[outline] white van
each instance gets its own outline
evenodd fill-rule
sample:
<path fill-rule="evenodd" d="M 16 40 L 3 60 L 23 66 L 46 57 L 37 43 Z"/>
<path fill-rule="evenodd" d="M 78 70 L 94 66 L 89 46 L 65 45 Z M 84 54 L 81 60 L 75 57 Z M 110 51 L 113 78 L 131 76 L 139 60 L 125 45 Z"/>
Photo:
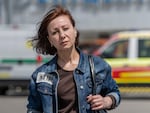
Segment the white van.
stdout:
<path fill-rule="evenodd" d="M 11 87 L 28 87 L 29 80 L 34 70 L 40 65 L 38 60 L 42 61 L 41 60 L 41 56 L 37 55 L 36 52 L 33 51 L 30 41 L 27 40 L 29 40 L 35 35 L 35 31 L 34 30 L 29 28 L 29 29 L 10 28 L 0 28 L 0 92 L 1 94 L 5 93 L 6 89 L 10 88 Z"/>

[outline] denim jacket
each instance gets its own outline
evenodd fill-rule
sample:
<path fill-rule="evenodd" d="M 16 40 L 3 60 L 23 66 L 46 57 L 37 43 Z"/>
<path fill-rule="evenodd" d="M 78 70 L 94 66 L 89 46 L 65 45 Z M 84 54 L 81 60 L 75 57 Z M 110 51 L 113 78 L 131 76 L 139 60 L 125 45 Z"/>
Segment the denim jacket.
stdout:
<path fill-rule="evenodd" d="M 37 69 L 33 74 L 31 80 L 29 88 L 30 92 L 28 97 L 27 112 L 28 113 L 58 113 L 57 88 L 59 81 L 59 75 L 57 71 L 57 55 L 56 55 L 48 63 L 44 64 Z M 90 105 L 87 101 L 86 97 L 90 94 L 92 93 L 92 84 L 90 72 L 90 68 L 88 59 L 88 55 L 84 54 L 83 52 L 79 51 L 80 57 L 79 63 L 77 67 L 74 71 L 73 74 L 77 90 L 78 100 L 78 105 L 79 113 L 92 113 L 90 106 Z M 111 68 L 104 60 L 99 57 L 93 56 L 95 68 L 95 74 L 97 89 L 96 88 L 96 93 L 101 95 L 104 96 L 109 95 L 113 95 L 115 98 L 116 104 L 116 108 L 119 104 L 121 99 L 117 84 L 116 83 L 112 78 L 111 73 Z M 101 110 L 96 113 L 107 113 L 107 111 L 105 110 Z"/>

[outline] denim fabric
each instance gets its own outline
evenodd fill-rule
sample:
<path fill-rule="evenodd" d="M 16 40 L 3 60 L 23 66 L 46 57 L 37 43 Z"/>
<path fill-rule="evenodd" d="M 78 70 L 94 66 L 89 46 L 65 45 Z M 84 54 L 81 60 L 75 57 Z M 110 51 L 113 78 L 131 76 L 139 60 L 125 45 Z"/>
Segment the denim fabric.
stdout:
<path fill-rule="evenodd" d="M 28 113 L 58 113 L 57 93 L 57 88 L 59 81 L 59 76 L 57 70 L 57 55 L 56 55 L 48 63 L 44 64 L 37 69 L 33 74 L 31 78 L 31 80 L 29 88 L 30 92 L 28 98 L 28 103 L 27 105 Z M 78 103 L 79 113 L 92 113 L 91 108 L 90 110 L 90 105 L 87 101 L 86 97 L 92 92 L 92 83 L 91 79 L 89 63 L 88 59 L 88 55 L 87 55 L 83 53 L 79 50 L 80 58 L 79 63 L 77 67 L 74 71 L 73 74 L 77 90 L 78 99 Z M 95 68 L 96 77 L 97 91 L 96 89 L 97 94 L 101 94 L 103 96 L 109 95 L 113 95 L 115 97 L 116 101 L 116 106 L 118 106 L 120 102 L 121 99 L 117 84 L 116 83 L 112 78 L 111 73 L 111 68 L 104 60 L 99 57 L 93 56 Z M 40 77 L 36 77 L 40 75 L 40 74 L 46 76 L 46 81 L 40 81 Z M 106 111 L 105 110 L 101 110 L 97 112 L 100 113 L 106 113 Z"/>

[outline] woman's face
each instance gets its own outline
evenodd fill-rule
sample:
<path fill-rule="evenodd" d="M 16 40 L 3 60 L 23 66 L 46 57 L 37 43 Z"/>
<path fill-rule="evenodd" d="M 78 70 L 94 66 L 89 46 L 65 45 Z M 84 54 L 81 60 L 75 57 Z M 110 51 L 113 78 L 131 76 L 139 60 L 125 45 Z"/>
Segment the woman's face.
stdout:
<path fill-rule="evenodd" d="M 73 26 L 68 16 L 64 15 L 60 16 L 59 16 L 50 22 L 47 29 L 48 31 L 48 37 L 49 41 L 51 44 L 52 45 L 59 51 L 68 49 L 72 47 L 75 47 L 75 43 L 77 32 L 75 28 Z"/>

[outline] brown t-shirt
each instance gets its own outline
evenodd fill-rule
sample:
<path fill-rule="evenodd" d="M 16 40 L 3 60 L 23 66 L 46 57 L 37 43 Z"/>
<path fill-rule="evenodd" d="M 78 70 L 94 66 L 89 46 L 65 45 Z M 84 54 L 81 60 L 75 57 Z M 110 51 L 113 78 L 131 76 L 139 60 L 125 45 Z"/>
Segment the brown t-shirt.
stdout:
<path fill-rule="evenodd" d="M 75 82 L 73 78 L 73 71 L 67 71 L 60 68 L 60 66 L 58 66 L 58 71 L 60 79 L 58 86 L 58 93 L 57 91 L 58 95 L 57 93 L 58 97 L 58 113 L 78 113 L 77 98 L 77 94 L 76 89 Z"/>

